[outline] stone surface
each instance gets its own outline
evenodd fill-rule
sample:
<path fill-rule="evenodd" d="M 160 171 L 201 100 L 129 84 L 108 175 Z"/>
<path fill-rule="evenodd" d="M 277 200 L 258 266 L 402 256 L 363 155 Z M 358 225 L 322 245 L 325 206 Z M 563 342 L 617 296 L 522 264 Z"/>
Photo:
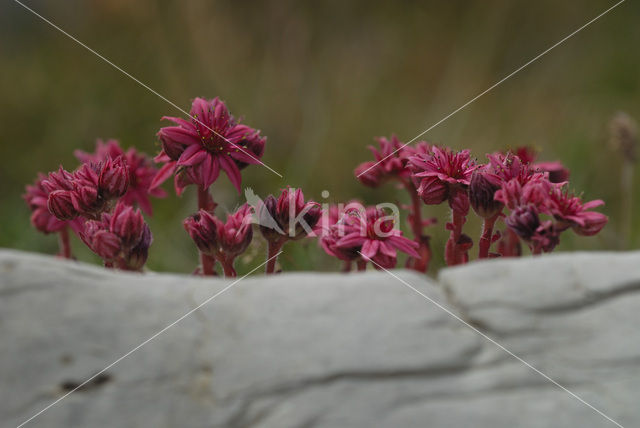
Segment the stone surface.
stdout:
<path fill-rule="evenodd" d="M 500 427 L 578 427 L 615 425 L 384 271 L 345 275 L 301 273 L 247 277 L 160 334 L 25 425 L 43 427 Z M 484 262 L 442 271 L 437 282 L 411 272 L 394 271 L 399 277 L 626 427 L 640 425 L 640 407 L 636 401 L 640 390 L 640 292 L 640 253 L 599 253 Z M 5 250 L 0 252 L 0 381 L 2 426 L 17 426 L 229 285 L 231 281 L 162 274 L 126 274 L 53 258 Z"/>

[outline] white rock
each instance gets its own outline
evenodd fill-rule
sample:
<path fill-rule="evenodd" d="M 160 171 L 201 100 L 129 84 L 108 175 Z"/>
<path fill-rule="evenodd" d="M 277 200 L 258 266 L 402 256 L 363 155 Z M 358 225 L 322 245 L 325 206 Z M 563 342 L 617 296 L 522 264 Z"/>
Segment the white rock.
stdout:
<path fill-rule="evenodd" d="M 25 425 L 47 427 L 396 427 L 555 427 L 616 426 L 385 272 L 347 275 L 299 273 L 245 278 L 105 371 L 103 375 L 60 401 Z M 480 263 L 441 272 L 440 284 L 409 271 L 393 272 L 417 289 L 448 308 L 624 426 L 637 426 L 640 420 L 637 392 L 640 387 L 640 342 L 636 333 L 639 317 L 640 253 L 620 254 L 582 254 Z M 0 250 L 0 335 L 3 345 L 0 360 L 0 415 L 7 426 L 17 426 L 229 285 L 231 281 L 162 274 L 126 274 L 43 256 Z"/>

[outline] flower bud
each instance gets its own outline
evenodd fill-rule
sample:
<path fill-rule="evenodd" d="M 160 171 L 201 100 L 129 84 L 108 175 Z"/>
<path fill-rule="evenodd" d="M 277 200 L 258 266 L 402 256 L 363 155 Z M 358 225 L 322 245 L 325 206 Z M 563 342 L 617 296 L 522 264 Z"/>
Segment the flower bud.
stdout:
<path fill-rule="evenodd" d="M 73 206 L 79 213 L 91 217 L 95 217 L 101 211 L 104 206 L 104 202 L 100 196 L 96 187 L 86 185 L 88 186 L 80 186 L 70 193 Z"/>
<path fill-rule="evenodd" d="M 72 190 L 74 187 L 72 182 L 73 178 L 73 175 L 65 170 L 61 166 L 57 172 L 51 172 L 46 178 L 42 180 L 41 184 L 43 189 L 47 192 L 52 192 L 56 190 Z"/>
<path fill-rule="evenodd" d="M 517 234 L 518 236 L 526 241 L 530 241 L 536 230 L 540 226 L 540 222 L 538 213 L 534 207 L 530 205 L 526 206 L 516 207 L 505 220 L 505 224 Z"/>
<path fill-rule="evenodd" d="M 212 255 L 218 251 L 217 232 L 218 225 L 214 216 L 205 210 L 200 210 L 199 212 L 189 217 L 183 221 L 183 226 L 201 252 L 210 255 Z"/>
<path fill-rule="evenodd" d="M 121 239 L 113 233 L 106 230 L 99 230 L 92 234 L 90 246 L 93 251 L 102 258 L 107 261 L 115 259 L 121 251 Z"/>
<path fill-rule="evenodd" d="M 102 165 L 99 177 L 99 187 L 102 191 L 103 197 L 107 199 L 117 198 L 123 196 L 127 191 L 129 184 L 129 170 L 127 164 L 120 155 L 116 159 L 108 158 Z"/>
<path fill-rule="evenodd" d="M 142 236 L 139 243 L 135 247 L 131 249 L 127 256 L 127 267 L 132 270 L 141 270 L 146 262 L 148 255 L 149 248 L 153 240 L 152 235 L 150 229 L 145 222 L 143 229 Z"/>
<path fill-rule="evenodd" d="M 436 177 L 426 177 L 421 179 L 414 179 L 417 189 L 418 194 L 425 204 L 432 205 L 437 205 L 445 201 L 448 197 L 448 186 Z"/>
<path fill-rule="evenodd" d="M 110 220 L 109 229 L 121 239 L 124 247 L 131 248 L 137 245 L 141 241 L 144 225 L 145 225 L 143 216 L 139 210 L 134 210 L 132 206 L 128 206 L 121 202 L 119 202 L 116 206 Z"/>
<path fill-rule="evenodd" d="M 551 161 L 549 162 L 540 162 L 533 164 L 533 168 L 536 170 L 548 173 L 548 178 L 551 183 L 563 183 L 569 180 L 570 172 L 561 162 L 557 161 Z"/>
<path fill-rule="evenodd" d="M 490 175 L 476 169 L 471 178 L 469 189 L 469 200 L 473 209 L 480 217 L 487 218 L 493 217 L 501 211 L 504 205 L 499 201 L 494 200 L 495 192 L 501 188 L 500 184 L 498 180 Z"/>
<path fill-rule="evenodd" d="M 52 214 L 57 218 L 61 220 L 70 220 L 77 217 L 78 213 L 74 206 L 72 199 L 72 192 L 65 190 L 55 190 L 49 194 L 47 201 L 47 207 Z"/>
<path fill-rule="evenodd" d="M 535 232 L 531 239 L 532 242 L 535 247 L 539 247 L 543 252 L 551 252 L 559 243 L 559 232 L 552 221 L 548 220 L 543 222 L 537 227 Z"/>
<path fill-rule="evenodd" d="M 177 161 L 180 157 L 187 146 L 177 141 L 178 140 L 184 138 L 181 128 L 173 127 L 166 127 L 160 129 L 157 134 L 163 149 L 167 156 L 172 160 Z"/>
<path fill-rule="evenodd" d="M 258 208 L 258 218 L 260 231 L 265 239 L 270 242 L 281 239 L 284 234 L 283 228 L 277 219 L 278 215 L 277 208 L 278 203 L 276 199 L 273 195 L 268 195 L 263 201 Z"/>

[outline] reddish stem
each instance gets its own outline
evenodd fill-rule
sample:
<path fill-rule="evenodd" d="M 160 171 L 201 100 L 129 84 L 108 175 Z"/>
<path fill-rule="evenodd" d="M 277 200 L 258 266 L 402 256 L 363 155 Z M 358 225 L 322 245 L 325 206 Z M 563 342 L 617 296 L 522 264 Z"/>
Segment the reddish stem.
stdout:
<path fill-rule="evenodd" d="M 272 274 L 275 272 L 275 268 L 277 259 L 277 255 L 286 241 L 286 238 L 282 238 L 274 241 L 268 241 L 268 250 L 267 257 L 268 261 L 266 265 L 266 274 Z"/>
<path fill-rule="evenodd" d="M 215 204 L 211 195 L 208 189 L 203 189 L 198 186 L 198 210 L 203 209 L 212 212 L 215 208 L 216 204 Z M 200 251 L 200 258 L 202 270 L 202 275 L 209 276 L 215 275 L 215 258 Z"/>
<path fill-rule="evenodd" d="M 366 271 L 366 266 L 367 262 L 364 260 L 358 260 L 357 263 L 357 270 L 360 271 Z"/>
<path fill-rule="evenodd" d="M 489 218 L 484 218 L 483 229 L 482 234 L 479 243 L 479 258 L 488 258 L 493 236 L 493 229 L 496 221 L 499 215 L 494 216 Z"/>
<path fill-rule="evenodd" d="M 462 227 L 465 221 L 465 216 L 452 209 L 452 214 L 451 231 L 450 236 L 446 244 L 445 253 L 445 260 L 448 266 L 460 264 L 464 262 L 464 255 L 460 250 L 458 243 L 462 234 Z"/>
<path fill-rule="evenodd" d="M 414 238 L 417 243 L 422 235 L 422 228 L 423 228 L 421 208 L 422 204 L 415 187 L 410 181 L 405 181 L 405 187 L 410 195 L 412 203 L 412 215 L 410 224 Z"/>
<path fill-rule="evenodd" d="M 222 266 L 225 277 L 236 277 L 237 273 L 233 265 L 233 259 L 231 258 L 220 258 L 219 260 Z"/>
<path fill-rule="evenodd" d="M 344 262 L 342 272 L 350 272 L 352 268 L 352 262 L 348 260 L 347 260 L 345 261 Z"/>
<path fill-rule="evenodd" d="M 72 258 L 68 227 L 65 226 L 62 230 L 60 230 L 58 235 L 59 241 L 60 255 L 65 258 L 70 259 Z"/>
<path fill-rule="evenodd" d="M 410 196 L 412 204 L 411 207 L 410 225 L 414 239 L 419 245 L 418 253 L 420 254 L 421 258 L 409 258 L 408 260 L 407 267 L 413 268 L 415 270 L 423 273 L 427 271 L 431 255 L 431 251 L 429 247 L 429 242 L 428 237 L 423 236 L 423 230 L 422 209 L 421 211 L 422 203 L 414 185 L 409 179 L 403 182 L 406 189 Z"/>

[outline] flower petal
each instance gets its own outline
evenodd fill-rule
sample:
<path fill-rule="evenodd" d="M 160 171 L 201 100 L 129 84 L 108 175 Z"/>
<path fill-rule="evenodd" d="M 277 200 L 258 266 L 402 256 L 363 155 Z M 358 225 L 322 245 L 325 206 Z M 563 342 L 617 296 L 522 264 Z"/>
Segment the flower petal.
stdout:
<path fill-rule="evenodd" d="M 220 167 L 225 171 L 229 178 L 232 183 L 239 193 L 241 193 L 241 174 L 239 169 L 235 163 L 230 157 L 226 156 L 219 156 Z"/>
<path fill-rule="evenodd" d="M 416 242 L 412 241 L 405 237 L 399 236 L 393 236 L 389 238 L 388 237 L 387 242 L 394 247 L 414 257 L 418 258 L 420 256 L 416 250 L 420 246 Z"/>
<path fill-rule="evenodd" d="M 197 145 L 192 145 L 186 148 L 178 160 L 176 165 L 183 166 L 192 166 L 197 165 L 203 162 L 209 155 L 201 146 Z"/>
<path fill-rule="evenodd" d="M 363 245 L 361 251 L 362 257 L 366 259 L 370 259 L 377 254 L 379 247 L 379 243 L 381 243 L 377 240 L 366 240 Z"/>

